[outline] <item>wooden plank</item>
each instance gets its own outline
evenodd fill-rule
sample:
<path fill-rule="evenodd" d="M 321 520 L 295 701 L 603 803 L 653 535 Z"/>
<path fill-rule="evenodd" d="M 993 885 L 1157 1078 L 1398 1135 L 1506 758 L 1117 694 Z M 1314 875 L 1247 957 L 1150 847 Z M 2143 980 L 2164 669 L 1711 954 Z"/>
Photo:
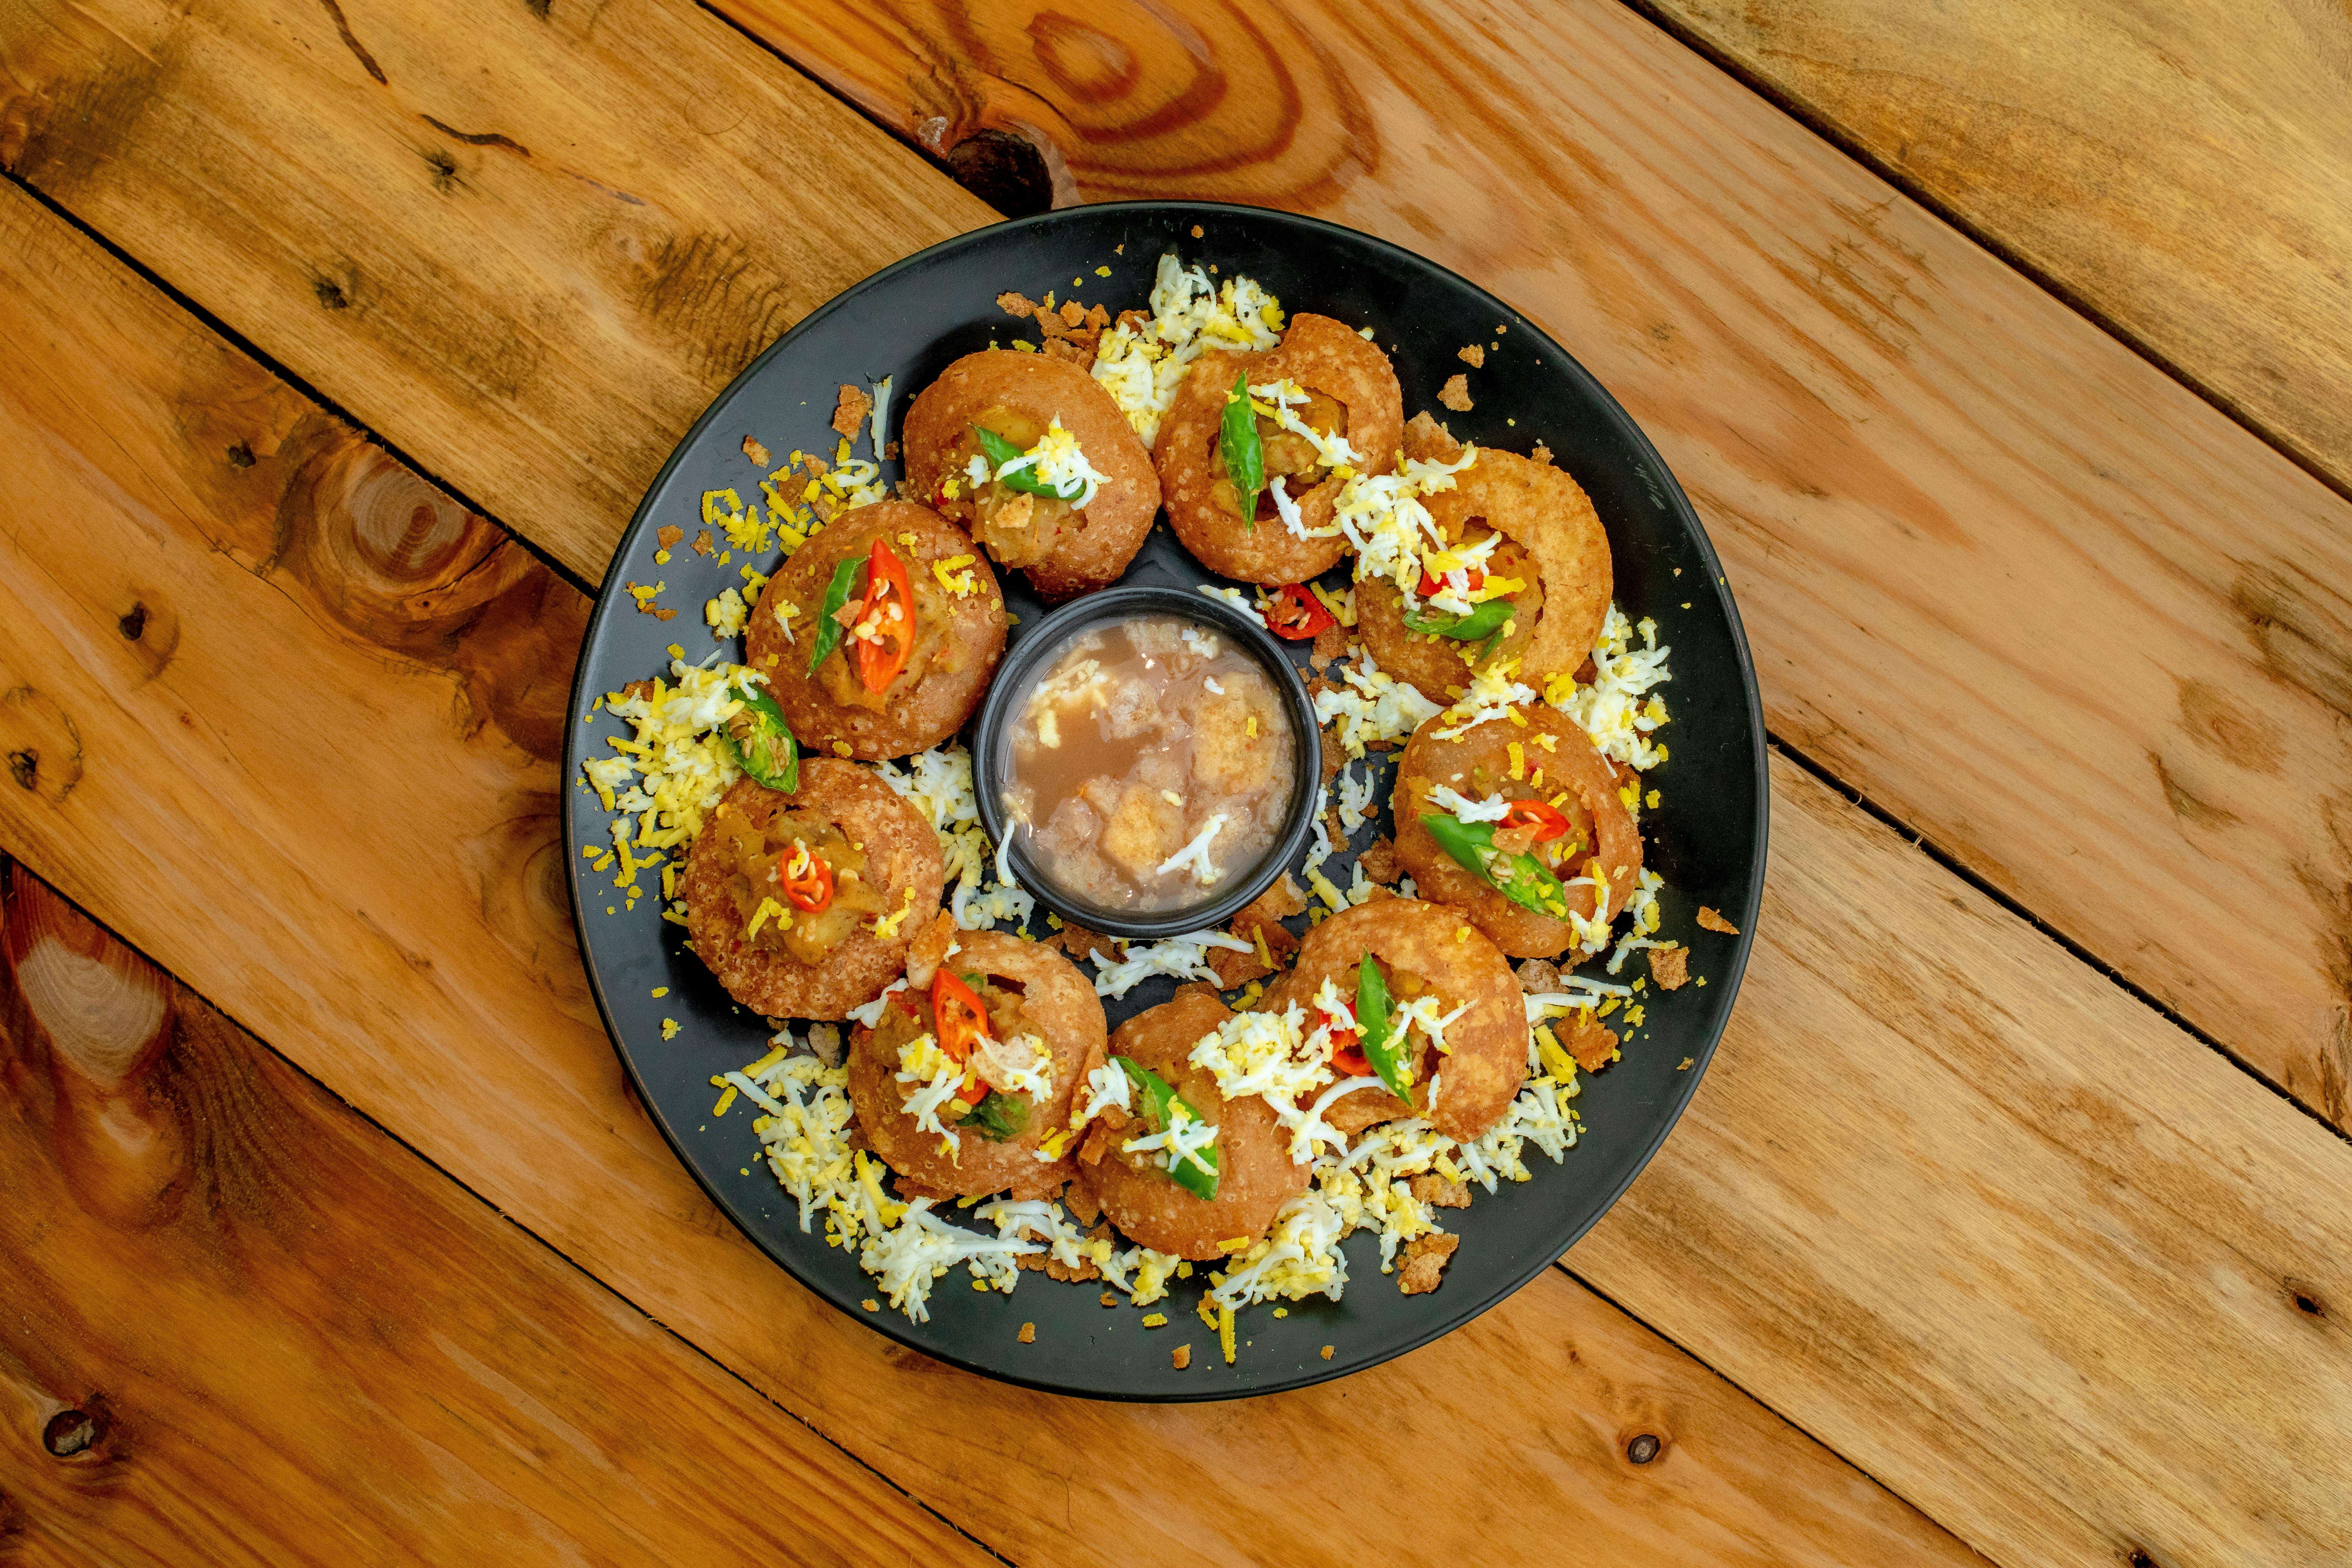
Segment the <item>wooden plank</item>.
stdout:
<path fill-rule="evenodd" d="M 1144 1554 L 1355 1562 L 1366 1535 L 1412 1540 L 1428 1556 L 1475 1556 L 1502 1531 L 1543 1528 L 1614 1559 L 1738 1563 L 1966 1562 L 1957 1542 L 1778 1418 L 1557 1271 L 1435 1348 L 1323 1390 L 1234 1406 L 1158 1410 L 1060 1399 L 985 1383 L 903 1352 L 815 1300 L 739 1237 L 705 1201 L 632 1102 L 586 995 L 562 899 L 554 756 L 584 604 L 514 544 L 190 322 L 19 194 L 0 191 L 0 510 L 12 518 L 74 517 L 72 532 L 27 527 L 0 535 L 0 743 L 38 753 L 30 788 L 0 788 L 0 837 L 352 1101 L 574 1260 L 994 1547 L 1023 1561 L 1089 1559 L 1106 1539 Z M 1446 1458 L 1366 1489 L 1355 1439 L 1369 1419 L 1400 1450 Z M 1300 1507 L 1300 1456 L 1331 1456 L 1316 1485 L 1346 1512 Z M 1665 1458 L 1637 1468 L 1623 1451 L 1643 1431 L 1666 1437 Z"/>
<path fill-rule="evenodd" d="M 888 124 L 934 148 L 989 127 L 1035 137 L 1077 196 L 1212 195 L 1301 207 L 1392 238 L 1463 270 L 1543 321 L 1626 403 L 1673 464 L 1724 552 L 1756 648 L 1769 724 L 1780 735 L 2339 1126 L 2352 1119 L 2352 507 L 1977 246 L 1636 16 L 1603 0 L 1549 6 L 1308 0 L 1242 13 L 1218 0 L 1041 8 L 1034 0 L 716 0 L 720 7 Z M 2012 6 L 1930 24 L 1891 4 L 1876 26 L 1888 46 L 1927 26 L 2030 37 Z M 2352 342 L 2342 276 L 2305 290 L 2314 353 Z M 2352 419 L 2352 405 L 2312 381 L 2277 393 Z M 2341 225 L 2308 263 L 2340 270 Z M 2206 323 L 2230 336 L 2242 310 Z"/>
<path fill-rule="evenodd" d="M 2321 1113 L 2352 1125 L 2352 509 L 2025 280 L 1649 25 L 1602 0 L 1545 8 L 1306 4 L 1243 13 L 1209 0 L 1144 9 L 729 0 L 733 15 L 870 109 L 937 147 L 981 125 L 1023 127 L 1051 142 L 1059 178 L 1081 194 L 1219 195 L 1308 207 L 1414 247 L 1494 287 L 1547 323 L 1630 405 L 1683 477 L 1727 555 L 1757 649 L 1774 730 Z M 681 86 L 742 73 L 789 99 L 770 61 L 636 0 L 583 27 L 561 5 L 545 26 L 501 11 L 465 57 L 446 0 L 394 0 L 348 16 L 399 65 L 393 82 L 482 110 L 529 143 L 593 150 L 565 166 L 647 203 L 630 208 L 541 160 L 473 148 L 456 191 L 422 188 L 416 111 L 367 79 L 323 17 L 293 0 L 207 0 L 193 12 L 100 1 L 61 16 L 0 13 L 15 87 L 0 157 L 591 575 L 663 446 L 759 335 L 713 286 L 682 324 L 651 324 L 613 274 L 615 245 L 653 255 L 674 213 L 708 209 L 714 172 L 671 133 Z M 578 348 L 512 390 L 444 351 L 445 312 L 472 343 L 532 342 L 590 301 Z M 878 200 L 941 210 L 849 250 L 878 258 L 980 216 L 901 156 Z M 753 257 L 804 229 L 805 203 L 747 178 L 724 205 Z M 366 254 L 366 310 L 322 310 L 304 258 Z M 742 155 L 788 159 L 753 93 Z M 286 140 L 260 128 L 298 110 L 324 133 Z M 607 110 L 649 93 L 642 132 Z M 478 263 L 496 272 L 490 291 L 446 279 Z"/>
<path fill-rule="evenodd" d="M 2352 184 L 2352 12 L 2307 1 L 2084 0 L 2056 7 L 2013 0 L 1927 8 L 1894 0 L 1640 0 L 1944 209 L 1983 234 L 2344 490 L 2352 491 L 2352 213 L 2343 197 Z"/>
<path fill-rule="evenodd" d="M 806 80 L 692 6 L 629 0 L 614 4 L 394 5 L 278 0 L 251 5 L 44 6 L 17 0 L 0 16 L 0 164 L 73 204 L 79 216 L 110 236 L 400 448 L 456 458 L 448 478 L 589 579 L 600 579 L 613 542 L 680 434 L 753 354 L 817 304 L 891 260 L 995 216 Z M 100 126 L 161 162 L 137 190 L 100 174 Z"/>
<path fill-rule="evenodd" d="M 0 859 L 0 1278 L 6 1279 L 8 1332 L 0 1339 L 0 1562 L 338 1563 L 362 1561 L 454 1562 L 480 1552 L 526 1561 L 728 1560 L 751 1541 L 779 1542 L 793 1559 L 988 1563 L 973 1543 L 555 1257 L 278 1058 L 25 872 Z"/>
<path fill-rule="evenodd" d="M 2352 1146 L 2170 1026 L 1798 769 L 1776 757 L 1772 868 L 1741 1005 L 1690 1112 L 1629 1194 L 1570 1255 L 1570 1265 L 2002 1563 L 2323 1563 L 2352 1559 Z"/>

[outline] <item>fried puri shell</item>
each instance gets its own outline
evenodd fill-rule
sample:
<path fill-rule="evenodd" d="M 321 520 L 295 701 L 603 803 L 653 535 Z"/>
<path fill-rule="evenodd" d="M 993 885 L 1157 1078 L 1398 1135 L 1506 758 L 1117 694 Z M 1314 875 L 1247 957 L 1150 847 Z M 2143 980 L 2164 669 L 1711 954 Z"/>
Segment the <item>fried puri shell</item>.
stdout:
<path fill-rule="evenodd" d="M 787 952 L 748 943 L 728 888 L 716 834 L 701 834 L 688 853 L 677 894 L 684 900 L 693 949 L 735 1000 L 765 1016 L 835 1020 L 869 1001 L 903 969 L 909 942 L 941 904 L 945 867 L 937 835 L 924 817 L 873 773 L 846 763 L 823 758 L 804 758 L 797 794 L 786 795 L 743 778 L 731 786 L 721 801 L 763 828 L 785 809 L 815 814 L 835 823 L 866 856 L 868 878 L 894 910 L 909 909 L 894 939 L 882 941 L 862 923 L 818 966 L 806 965 Z"/>
<path fill-rule="evenodd" d="M 1040 596 L 1056 603 L 1108 585 L 1120 575 L 1146 539 L 1160 502 L 1160 485 L 1150 455 L 1118 405 L 1084 368 L 1055 357 L 991 349 L 958 359 L 911 403 L 901 435 L 911 489 L 987 542 L 1001 560 L 1023 566 Z M 964 469 L 980 447 L 971 426 L 1012 424 L 1043 434 L 1057 416 L 1095 469 L 1109 478 L 1082 510 L 1040 497 L 1031 503 L 1037 527 L 1051 527 L 1051 538 L 1031 539 L 1017 552 L 1000 548 Z M 942 495 L 945 480 L 960 479 L 957 496 Z"/>
<path fill-rule="evenodd" d="M 1205 1119 L 1217 1124 L 1218 1187 L 1214 1200 L 1200 1200 L 1156 1167 L 1134 1164 L 1118 1151 L 1117 1142 L 1143 1133 L 1139 1121 L 1108 1141 L 1108 1146 L 1092 1164 L 1081 1163 L 1079 1178 L 1119 1232 L 1145 1247 L 1189 1259 L 1212 1260 L 1223 1256 L 1219 1242 L 1265 1234 L 1283 1205 L 1307 1189 L 1309 1168 L 1291 1163 L 1287 1137 L 1264 1100 L 1254 1094 L 1231 1102 L 1221 1098 L 1213 1075 L 1188 1063 L 1192 1047 L 1231 1016 L 1212 987 L 1194 984 L 1180 989 L 1173 1000 L 1129 1018 L 1110 1038 L 1110 1055 L 1125 1055 L 1160 1075 Z"/>
<path fill-rule="evenodd" d="M 926 507 L 887 500 L 843 512 L 794 552 L 766 584 L 746 630 L 750 668 L 763 672 L 803 752 L 821 755 L 846 744 L 850 755 L 864 760 L 894 758 L 926 750 L 954 733 L 978 707 L 1005 645 L 1007 620 L 1002 594 L 990 565 L 962 531 Z M 881 694 L 866 693 L 850 665 L 846 636 L 814 672 L 808 668 L 814 634 L 835 570 L 843 560 L 866 559 L 877 539 L 885 539 L 907 567 L 916 597 L 916 646 L 906 666 Z M 941 585 L 933 565 L 959 558 L 966 562 L 949 574 L 971 574 L 972 593 L 959 596 Z M 787 640 L 777 611 L 790 604 L 792 640 Z"/>
<path fill-rule="evenodd" d="M 1396 856 L 1424 899 L 1459 908 L 1507 953 L 1517 958 L 1558 956 L 1571 948 L 1575 934 L 1569 921 L 1526 910 L 1453 859 L 1422 824 L 1421 815 L 1439 811 L 1428 802 L 1436 787 L 1446 785 L 1475 800 L 1487 792 L 1474 787 L 1473 769 L 1483 768 L 1492 788 L 1513 799 L 1515 792 L 1549 803 L 1565 791 L 1571 798 L 1559 806 L 1586 837 L 1588 850 L 1561 872 L 1563 881 L 1580 874 L 1586 858 L 1599 858 L 1609 875 L 1609 918 L 1622 911 L 1643 862 L 1642 835 L 1617 794 L 1621 781 L 1579 724 L 1549 706 L 1532 703 L 1517 710 L 1527 727 L 1501 721 L 1481 724 L 1456 739 L 1440 740 L 1435 732 L 1449 726 L 1442 717 L 1423 723 L 1410 741 L 1399 765 L 1394 804 Z M 1510 782 L 1508 747 L 1517 741 L 1529 773 L 1541 769 L 1543 784 Z M 1595 911 L 1595 889 L 1571 886 L 1565 889 L 1571 910 L 1589 919 Z M 1549 751 L 1539 736 L 1553 738 Z"/>
<path fill-rule="evenodd" d="M 1274 516 L 1244 521 L 1217 492 L 1223 472 L 1215 462 L 1223 411 L 1236 374 L 1245 374 L 1253 385 L 1285 378 L 1342 405 L 1347 411 L 1346 439 L 1364 459 L 1364 472 L 1377 475 L 1392 471 L 1402 432 L 1401 389 L 1388 357 L 1375 345 L 1331 317 L 1295 314 L 1279 346 L 1263 353 L 1207 353 L 1193 363 L 1162 419 L 1153 453 L 1172 529 L 1201 563 L 1224 576 L 1267 584 L 1304 582 L 1330 568 L 1349 552 L 1345 535 L 1299 539 Z M 1329 477 L 1297 499 L 1304 526 L 1310 531 L 1329 525 L 1342 479 Z"/>
<path fill-rule="evenodd" d="M 902 1107 L 911 1087 L 898 1082 L 895 1053 L 886 1059 L 872 1029 L 855 1030 L 850 1049 L 848 1089 L 859 1128 L 872 1150 L 898 1174 L 900 1190 L 919 1195 L 971 1196 L 1009 1192 L 1015 1200 L 1039 1199 L 1057 1193 L 1074 1173 L 1072 1159 L 1041 1162 L 1034 1153 L 1045 1136 L 1067 1126 L 1073 1093 L 1081 1090 L 1087 1074 L 1104 1061 L 1107 1019 L 1091 984 L 1069 961 L 1054 949 L 985 930 L 959 936 L 960 950 L 945 961 L 951 973 L 979 973 L 996 983 L 1020 986 L 1022 1015 L 1053 1054 L 1053 1094 L 1034 1103 L 1027 1126 L 1018 1137 L 998 1142 L 966 1132 L 952 1154 L 941 1151 L 941 1139 L 919 1130 Z"/>
<path fill-rule="evenodd" d="M 1476 463 L 1455 477 L 1454 488 L 1425 497 L 1423 503 L 1449 539 L 1462 539 L 1465 528 L 1497 531 L 1533 556 L 1536 578 L 1523 602 L 1532 612 L 1489 657 L 1517 660 L 1517 679 L 1538 690 L 1552 673 L 1579 670 L 1599 640 L 1612 592 L 1612 564 L 1606 533 L 1587 495 L 1570 476 L 1546 462 L 1482 447 Z M 1435 701 L 1447 700 L 1446 686 L 1465 687 L 1470 672 L 1458 655 L 1459 645 L 1412 634 L 1403 626 L 1402 597 L 1391 583 L 1365 582 L 1358 589 L 1359 633 L 1378 664 Z M 1414 458 L 1451 462 L 1460 456 L 1460 445 L 1423 413 L 1405 427 L 1404 450 Z"/>
<path fill-rule="evenodd" d="M 1430 984 L 1449 1011 L 1465 1002 L 1473 1005 L 1445 1031 L 1450 1055 L 1425 1052 L 1412 1090 L 1412 1114 L 1424 1115 L 1442 1135 L 1465 1142 L 1488 1131 L 1506 1112 L 1526 1075 L 1528 1030 L 1520 985 L 1501 952 L 1457 910 L 1413 899 L 1390 898 L 1358 906 L 1322 922 L 1307 934 L 1295 967 L 1256 1004 L 1259 1010 L 1278 1011 L 1294 1003 L 1309 1010 L 1327 978 L 1353 1004 L 1361 960 L 1368 951 L 1391 971 L 1404 970 Z M 1377 1122 L 1410 1113 L 1406 1105 L 1377 1087 L 1345 1096 L 1326 1113 L 1326 1121 L 1349 1136 Z M 1431 1111 L 1427 1099 L 1433 1072 L 1443 1075 L 1437 1106 Z"/>

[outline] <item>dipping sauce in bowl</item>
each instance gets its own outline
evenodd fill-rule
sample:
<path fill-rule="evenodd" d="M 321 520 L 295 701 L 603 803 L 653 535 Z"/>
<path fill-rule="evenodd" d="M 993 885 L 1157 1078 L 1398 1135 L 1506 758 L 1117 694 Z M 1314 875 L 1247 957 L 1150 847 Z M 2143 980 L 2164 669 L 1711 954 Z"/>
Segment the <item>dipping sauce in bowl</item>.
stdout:
<path fill-rule="evenodd" d="M 1198 905 L 1259 865 L 1281 838 L 1297 791 L 1297 740 L 1281 692 L 1258 660 L 1221 628 L 1173 614 L 1145 614 L 1087 626 L 1061 647 L 1012 714 L 1006 731 L 1000 798 L 1007 822 L 1026 836 L 1026 853 L 1039 875 L 1070 896 L 1107 910 L 1148 914 Z"/>

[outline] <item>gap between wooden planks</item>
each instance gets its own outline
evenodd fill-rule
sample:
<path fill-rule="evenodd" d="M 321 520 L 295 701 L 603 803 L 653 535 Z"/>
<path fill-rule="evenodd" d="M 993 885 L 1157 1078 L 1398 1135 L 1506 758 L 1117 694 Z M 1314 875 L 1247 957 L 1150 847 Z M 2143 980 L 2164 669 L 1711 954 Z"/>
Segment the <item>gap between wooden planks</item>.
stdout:
<path fill-rule="evenodd" d="M 2352 510 L 2202 402 L 1747 89 L 1612 0 L 1554 5 L 1127 5 L 727 0 L 731 15 L 882 118 L 936 147 L 981 124 L 1013 126 L 1054 149 L 1061 181 L 1086 195 L 1211 195 L 1307 208 L 1395 238 L 1466 272 L 1538 317 L 1627 403 L 1684 479 L 1737 579 L 1773 731 L 2323 1115 L 2352 1120 Z M 0 159 L 436 472 L 593 580 L 641 489 L 707 397 L 780 328 L 843 283 L 990 215 L 925 166 L 684 0 L 472 15 L 447 0 L 375 0 L 348 11 L 349 43 L 311 0 L 203 0 L 183 11 L 105 0 L 56 13 L 1 12 Z"/>
<path fill-rule="evenodd" d="M 9 1321 L 0 1340 L 0 1563 L 37 1547 L 68 1561 L 251 1563 L 453 1562 L 474 1552 L 530 1560 L 720 1560 L 774 1534 L 776 1489 L 798 1497 L 792 1557 L 988 1563 L 988 1554 L 538 1245 L 269 1052 L 25 872 L 0 858 L 0 1263 Z M 68 1440 L 73 1411 L 91 1417 L 92 1437 Z"/>
<path fill-rule="evenodd" d="M 7 473 L 12 514 L 88 519 L 79 538 L 26 529 L 10 542 L 0 670 L 27 689 L 10 721 L 55 747 L 34 791 L 0 792 L 8 840 L 478 1192 L 976 1533 L 1023 1558 L 1066 1552 L 1073 1531 L 1240 1553 L 1299 1525 L 1300 1455 L 1326 1456 L 1353 1477 L 1360 1431 L 1449 1457 L 1435 1496 L 1404 1486 L 1353 1491 L 1345 1539 L 1301 1542 L 1306 1556 L 1385 1531 L 1445 1555 L 1534 1520 L 1567 1519 L 1621 1555 L 1898 1559 L 1951 1551 L 1911 1515 L 1554 1274 L 1431 1350 L 1325 1390 L 1206 1412 L 1059 1402 L 942 1371 L 819 1307 L 724 1227 L 632 1108 L 583 996 L 561 903 L 551 764 L 579 602 L 499 535 L 178 318 L 21 197 L 9 196 L 12 300 L 9 447 L 39 458 Z M 1774 892 L 1741 1014 L 1690 1121 L 1574 1265 L 1636 1305 L 2006 1563 L 2066 1562 L 2139 1545 L 2162 1561 L 2283 1562 L 2352 1545 L 2338 1474 L 2352 1382 L 2341 1322 L 2352 1152 L 1793 770 L 1781 765 Z M 1633 1471 L 1618 1458 L 1632 1423 L 1663 1423 L 1689 1468 Z M 1010 1434 L 999 1470 L 972 1471 L 971 1433 Z M 1071 1454 L 1150 1456 L 1149 1484 L 1129 1465 L 1072 1468 Z M 1645 1514 L 1633 1502 L 1671 1485 L 1681 1510 Z M 289 742 L 289 692 L 308 723 Z"/>
<path fill-rule="evenodd" d="M 2076 0 L 2062 6 L 2011 0 L 1925 7 L 1901 0 L 1633 0 L 1771 89 L 1888 173 L 1979 232 L 2346 492 L 2352 492 L 2352 213 L 2342 197 L 2352 185 L 2352 11 L 2323 0 Z"/>
<path fill-rule="evenodd" d="M 33 758 L 32 788 L 0 787 L 0 837 L 457 1179 L 948 1517 L 1019 1561 L 1086 1561 L 1108 1539 L 1161 1554 L 1351 1562 L 1365 1531 L 1385 1531 L 1431 1556 L 1469 1556 L 1538 1527 L 1624 1561 L 1964 1563 L 1969 1553 L 1910 1508 L 1558 1270 L 1426 1352 L 1312 1393 L 1218 1407 L 1118 1407 L 993 1385 L 900 1350 L 802 1291 L 712 1210 L 627 1095 L 571 944 L 557 834 L 555 759 L 585 603 L 523 550 L 197 326 L 24 195 L 0 190 L 0 505 L 13 519 L 75 518 L 75 528 L 20 527 L 0 548 L 0 736 Z M 1362 1486 L 1364 1437 L 1447 1458 L 1444 1468 Z M 757 1471 L 730 1476 L 698 1453 L 679 1463 L 691 1484 L 793 1500 Z M 60 1359 L 101 1368 L 109 1347 L 97 1329 L 61 1324 Z M 204 1437 L 235 1437 L 184 1404 L 142 1413 L 126 1387 L 125 1418 L 187 1422 Z M 658 1402 L 660 1379 L 605 1366 L 613 1396 Z M 194 1334 L 220 1331 L 193 1288 L 172 1316 Z M 484 1364 L 562 1355 L 562 1347 L 505 1342 Z M 1637 1468 L 1624 1447 L 1643 1431 L 1665 1438 L 1664 1457 Z M 329 1356 L 347 1323 L 314 1342 L 294 1322 L 279 1337 Z M 1299 1487 L 1347 1510 L 1301 1509 Z"/>

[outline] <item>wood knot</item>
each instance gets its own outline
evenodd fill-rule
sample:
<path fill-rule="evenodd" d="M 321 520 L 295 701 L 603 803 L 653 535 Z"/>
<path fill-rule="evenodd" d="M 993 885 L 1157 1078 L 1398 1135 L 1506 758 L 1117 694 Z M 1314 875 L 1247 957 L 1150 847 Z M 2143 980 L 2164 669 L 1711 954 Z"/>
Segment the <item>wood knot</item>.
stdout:
<path fill-rule="evenodd" d="M 135 642 L 140 639 L 145 629 L 149 614 L 147 607 L 142 602 L 134 601 L 132 607 L 117 620 L 118 628 L 124 639 Z"/>
<path fill-rule="evenodd" d="M 232 444 L 226 448 L 226 457 L 231 466 L 241 470 L 252 468 L 257 459 L 248 442 L 240 440 Z"/>
<path fill-rule="evenodd" d="M 1663 1447 L 1662 1440 L 1655 1434 L 1645 1433 L 1635 1436 L 1627 1445 L 1626 1453 L 1628 1459 L 1635 1465 L 1647 1465 L 1657 1458 Z"/>
<path fill-rule="evenodd" d="M 2290 1279 L 2284 1281 L 2291 1303 L 2297 1311 L 2316 1320 L 2326 1320 L 2328 1314 L 2326 1302 L 2314 1288 L 2298 1280 Z"/>
<path fill-rule="evenodd" d="M 961 186 L 1010 218 L 1031 216 L 1049 210 L 1053 204 L 1053 178 L 1044 153 L 1030 140 L 1014 132 L 982 127 L 947 149 L 944 159 L 950 175 Z"/>
<path fill-rule="evenodd" d="M 10 752 L 7 756 L 9 773 L 22 788 L 31 792 L 38 787 L 39 753 L 37 750 L 27 748 Z"/>
<path fill-rule="evenodd" d="M 340 310 L 349 308 L 349 300 L 341 285 L 331 279 L 316 277 L 313 280 L 314 294 L 322 306 L 331 310 Z"/>
<path fill-rule="evenodd" d="M 2129 1568 L 2159 1568 L 2159 1563 L 2144 1549 L 2135 1546 L 2128 1550 L 2126 1561 Z"/>
<path fill-rule="evenodd" d="M 61 1459 L 73 1458 L 93 1447 L 104 1435 L 103 1423 L 99 1415 L 79 1409 L 68 1409 L 58 1413 L 46 1423 L 42 1436 L 43 1447 L 51 1457 Z"/>

